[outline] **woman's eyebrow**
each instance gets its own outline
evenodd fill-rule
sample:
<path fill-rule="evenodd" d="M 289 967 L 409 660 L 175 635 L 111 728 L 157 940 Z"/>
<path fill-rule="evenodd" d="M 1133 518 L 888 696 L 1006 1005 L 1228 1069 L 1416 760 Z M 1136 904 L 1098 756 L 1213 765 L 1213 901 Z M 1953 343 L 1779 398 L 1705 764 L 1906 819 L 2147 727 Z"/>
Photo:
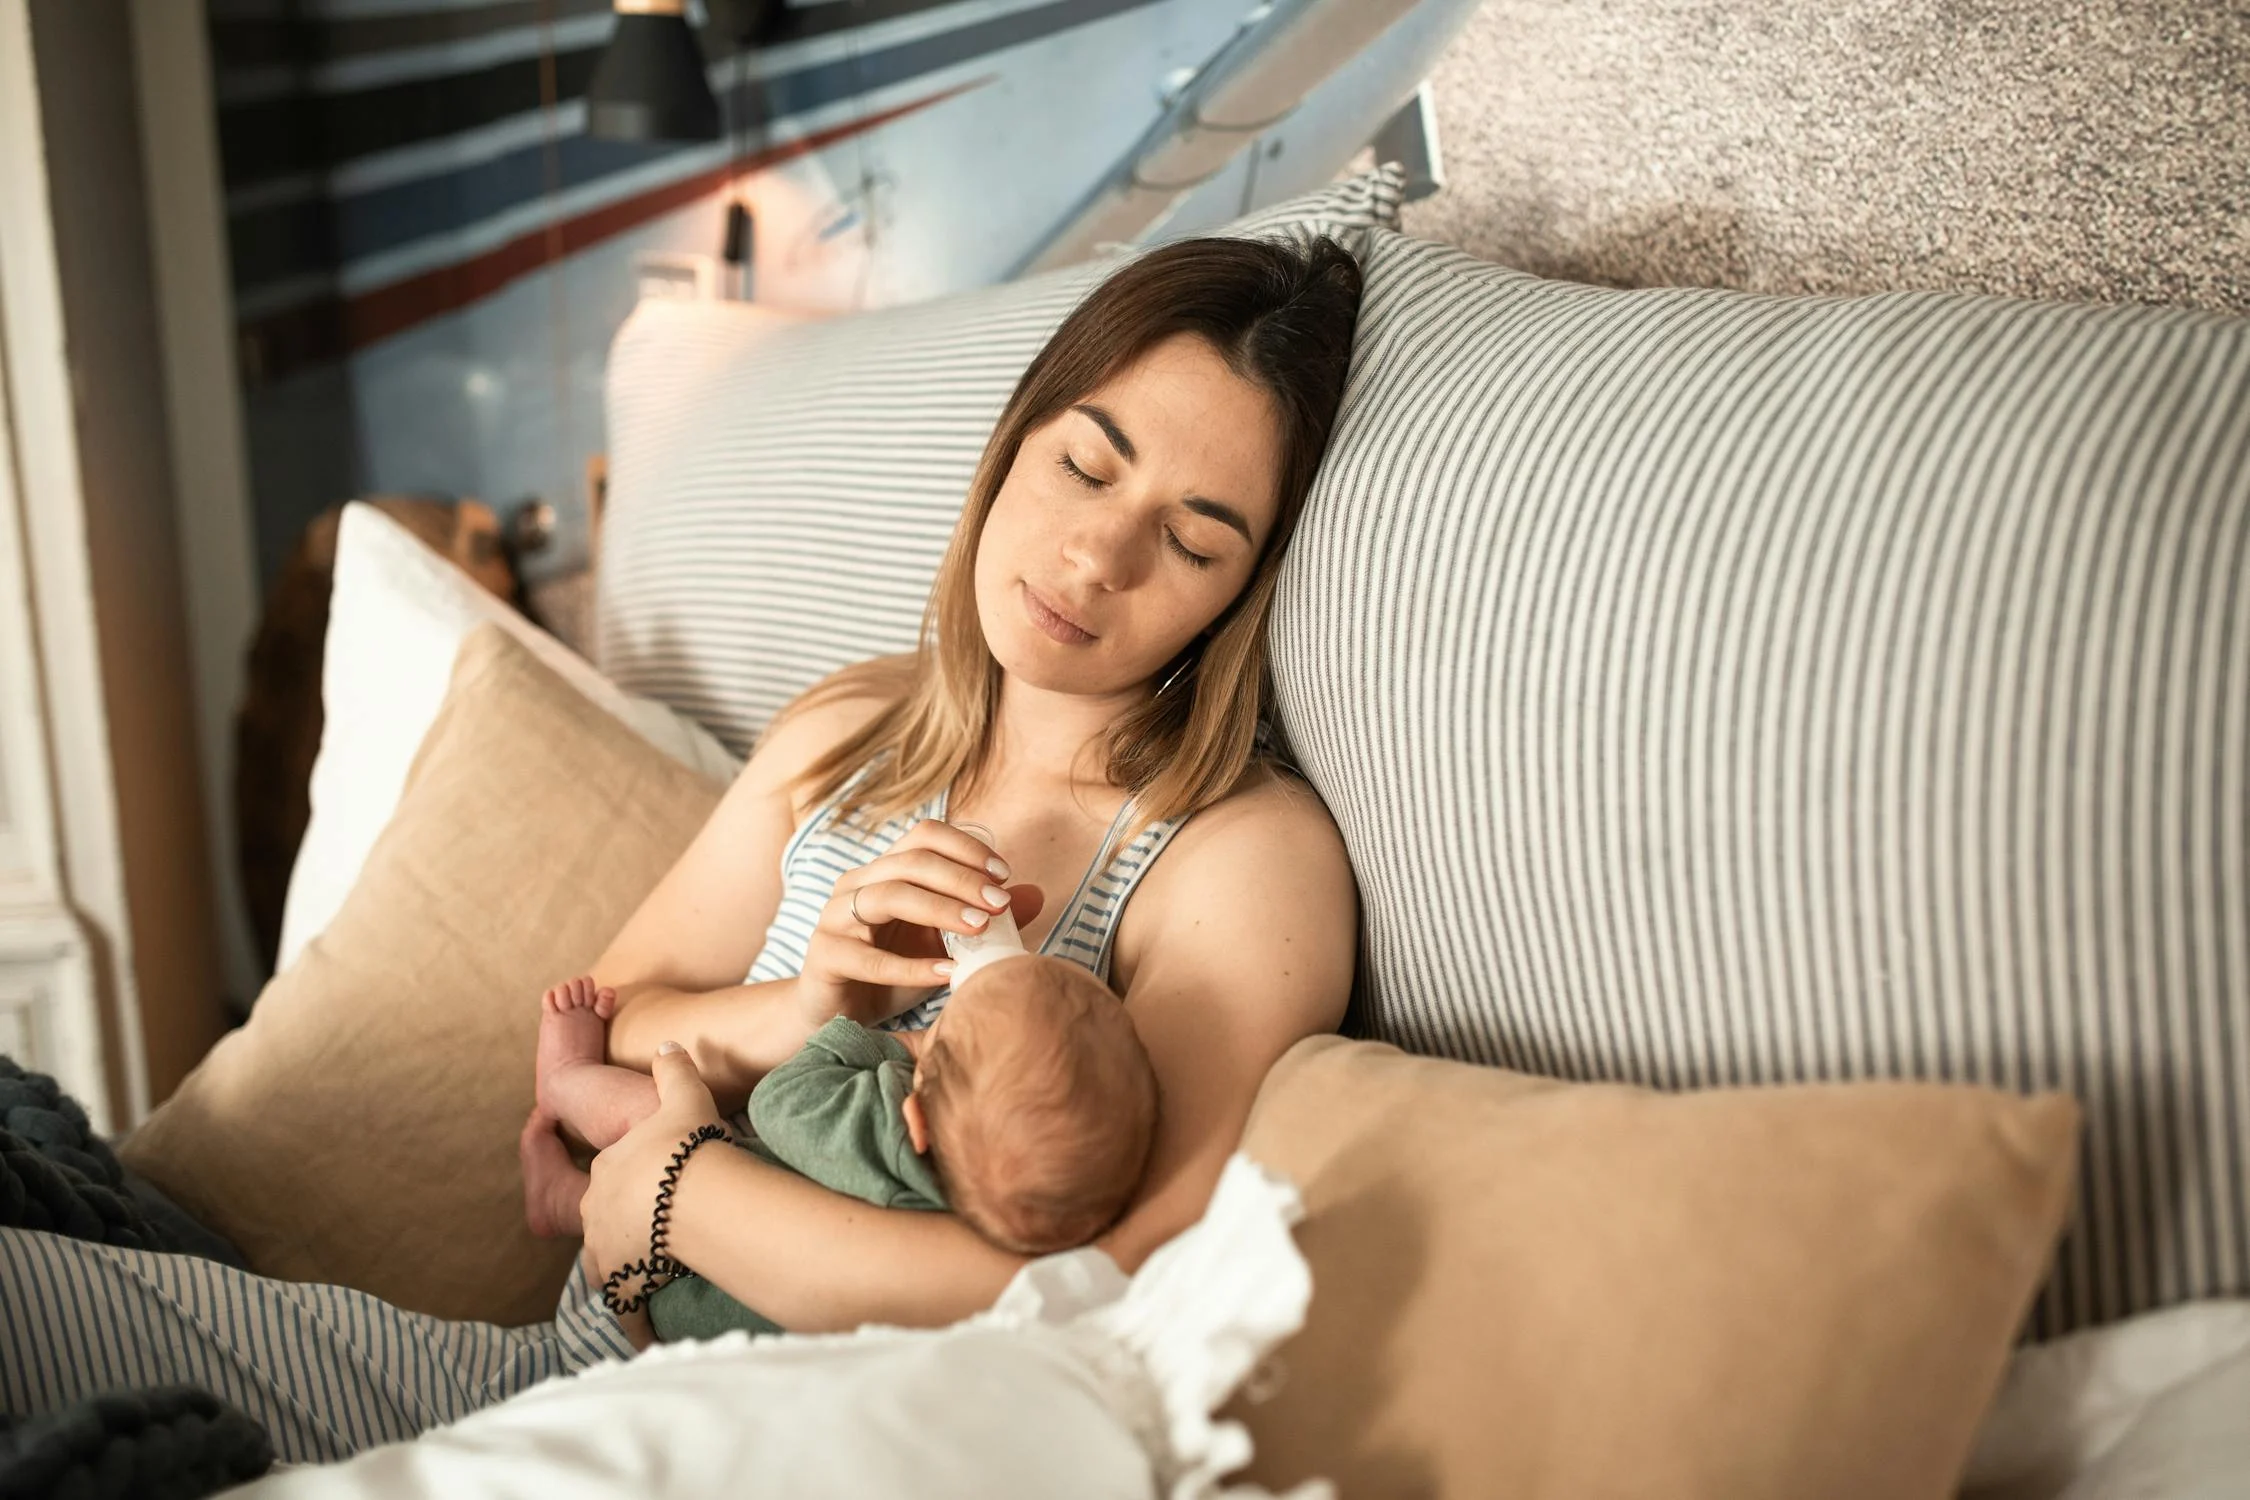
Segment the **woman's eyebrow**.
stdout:
<path fill-rule="evenodd" d="M 1191 495 L 1184 498 L 1181 503 L 1187 509 L 1220 522 L 1239 532 L 1245 541 L 1255 545 L 1255 541 L 1247 522 L 1241 513 L 1229 505 L 1198 495 Z"/>
<path fill-rule="evenodd" d="M 1111 444 L 1128 464 L 1137 460 L 1137 449 L 1106 410 L 1089 403 L 1075 404 L 1071 409 L 1088 417 L 1102 430 Z"/>

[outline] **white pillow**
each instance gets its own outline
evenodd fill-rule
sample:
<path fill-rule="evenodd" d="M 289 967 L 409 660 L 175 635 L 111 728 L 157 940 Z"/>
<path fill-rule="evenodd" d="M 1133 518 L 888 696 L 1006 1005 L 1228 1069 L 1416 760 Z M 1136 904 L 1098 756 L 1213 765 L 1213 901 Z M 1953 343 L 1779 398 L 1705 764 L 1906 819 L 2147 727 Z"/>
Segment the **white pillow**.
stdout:
<path fill-rule="evenodd" d="M 293 1469 L 232 1493 L 264 1500 L 364 1500 L 469 1495 L 547 1500 L 703 1500 L 714 1495 L 1079 1500 L 1252 1498 L 1266 1491 L 1222 1485 L 1251 1455 L 1246 1432 L 1210 1417 L 1262 1356 L 1301 1326 L 1311 1291 L 1309 1270 L 1289 1234 L 1300 1213 L 1296 1192 L 1239 1154 L 1229 1163 L 1204 1221 L 1158 1252 L 1129 1283 L 1099 1250 L 1081 1250 L 1028 1265 L 992 1311 L 945 1331 L 872 1329 L 836 1336 L 721 1339 L 668 1346 L 541 1385 L 452 1425 L 336 1465 Z M 1317 1481 L 1291 1491 L 1300 1500 L 1329 1495 Z"/>
<path fill-rule="evenodd" d="M 597 706 L 619 719 L 656 748 L 717 781 L 731 780 L 740 763 L 695 722 L 652 700 L 628 695 L 577 654 L 483 589 L 380 510 L 357 502 L 346 506 L 339 528 L 323 669 L 324 728 L 310 783 L 310 817 L 286 893 L 276 970 L 285 969 L 334 916 L 396 805 L 411 763 L 444 698 L 460 639 L 478 623 L 494 620 Z"/>

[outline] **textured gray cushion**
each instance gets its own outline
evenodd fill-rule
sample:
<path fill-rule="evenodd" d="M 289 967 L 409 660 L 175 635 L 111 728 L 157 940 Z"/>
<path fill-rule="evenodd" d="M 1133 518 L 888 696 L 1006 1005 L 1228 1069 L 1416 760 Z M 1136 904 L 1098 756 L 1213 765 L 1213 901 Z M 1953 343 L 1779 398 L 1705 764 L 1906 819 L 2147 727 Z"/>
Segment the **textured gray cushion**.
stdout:
<path fill-rule="evenodd" d="M 618 336 L 607 385 L 611 468 L 597 604 L 599 661 L 628 691 L 658 698 L 700 720 L 738 753 L 795 693 L 842 665 L 913 646 L 929 588 L 995 419 L 1030 360 L 1076 303 L 1120 262 L 1102 259 L 1028 280 L 854 318 L 776 329 L 700 304 L 644 303 Z M 1329 232 L 1354 250 L 1365 227 L 1395 226 L 1402 178 L 1393 166 L 1361 175 L 1228 225 L 1221 233 L 1304 237 Z"/>
<path fill-rule="evenodd" d="M 1416 1050 L 1558 1075 L 1676 1085 L 1889 1076 L 2068 1089 L 2088 1110 L 2080 1216 L 2038 1313 L 2055 1332 L 2191 1297 L 2250 1293 L 2250 383 L 2250 323 L 2210 314 L 1926 294 L 1787 300 L 1708 290 L 1616 291 L 1537 279 L 1380 229 L 1366 236 L 1367 293 L 1345 411 L 1286 571 L 1272 638 L 1282 729 L 1342 827 L 1362 888 L 1367 936 L 1360 1015 L 1371 1034 Z"/>

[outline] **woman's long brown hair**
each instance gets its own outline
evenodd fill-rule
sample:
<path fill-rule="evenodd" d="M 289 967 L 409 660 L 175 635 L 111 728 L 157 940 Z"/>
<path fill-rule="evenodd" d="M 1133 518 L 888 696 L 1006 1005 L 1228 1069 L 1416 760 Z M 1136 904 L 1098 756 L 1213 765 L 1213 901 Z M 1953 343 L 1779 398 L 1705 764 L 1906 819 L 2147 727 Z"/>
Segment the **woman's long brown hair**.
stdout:
<path fill-rule="evenodd" d="M 1102 282 L 1064 321 L 1026 371 L 993 429 L 926 606 L 918 650 L 909 658 L 872 661 L 839 672 L 792 706 L 872 694 L 887 707 L 808 767 L 799 781 L 815 803 L 833 795 L 865 766 L 841 813 L 875 823 L 926 802 L 942 788 L 973 783 L 988 759 L 1002 673 L 983 636 L 975 595 L 975 558 L 986 519 L 1026 434 L 1080 401 L 1156 344 L 1181 333 L 1202 338 L 1239 375 L 1267 391 L 1283 429 L 1277 518 L 1249 582 L 1212 627 L 1185 682 L 1123 713 L 1108 733 L 1106 777 L 1139 800 L 1137 824 L 1188 816 L 1226 797 L 1257 764 L 1256 729 L 1270 696 L 1265 647 L 1268 615 L 1284 553 L 1325 449 L 1344 387 L 1361 290 L 1360 268 L 1345 248 L 1323 235 L 1308 242 L 1207 237 L 1177 241 L 1143 253 Z"/>

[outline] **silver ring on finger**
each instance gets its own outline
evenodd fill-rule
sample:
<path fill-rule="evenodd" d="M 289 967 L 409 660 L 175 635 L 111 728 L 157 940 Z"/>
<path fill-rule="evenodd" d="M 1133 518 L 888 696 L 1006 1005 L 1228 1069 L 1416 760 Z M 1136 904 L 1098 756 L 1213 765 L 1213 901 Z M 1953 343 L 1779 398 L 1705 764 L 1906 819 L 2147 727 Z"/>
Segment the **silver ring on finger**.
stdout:
<path fill-rule="evenodd" d="M 856 901 L 861 889 L 855 888 L 851 893 L 847 901 L 847 911 L 853 921 L 860 925 L 868 925 L 856 910 Z"/>

